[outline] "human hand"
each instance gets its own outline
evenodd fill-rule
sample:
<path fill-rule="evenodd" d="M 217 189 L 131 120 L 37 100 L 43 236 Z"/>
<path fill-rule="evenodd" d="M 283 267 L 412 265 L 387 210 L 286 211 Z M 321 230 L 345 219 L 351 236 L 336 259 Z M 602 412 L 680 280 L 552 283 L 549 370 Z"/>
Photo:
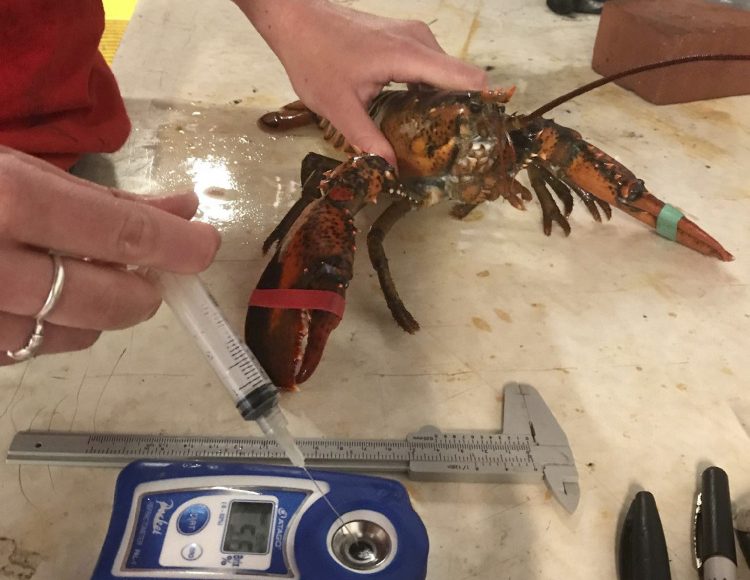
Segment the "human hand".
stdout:
<path fill-rule="evenodd" d="M 386 18 L 356 11 L 324 0 L 235 0 L 281 61 L 297 94 L 310 109 L 329 120 L 351 143 L 364 151 L 382 156 L 395 167 L 396 161 L 392 147 L 367 114 L 368 104 L 388 82 L 423 83 L 446 89 L 465 90 L 480 90 L 486 88 L 486 73 L 481 69 L 445 54 L 427 25 L 421 21 Z"/>
<path fill-rule="evenodd" d="M 15 362 L 5 353 L 23 348 L 35 327 L 35 318 L 50 290 L 53 277 L 53 262 L 48 252 L 61 253 L 65 276 L 60 298 L 43 323 L 44 339 L 39 354 L 83 349 L 93 344 L 102 330 L 125 328 L 147 319 L 157 311 L 161 300 L 156 286 L 138 273 L 126 270 L 125 265 L 149 266 L 178 273 L 198 273 L 210 264 L 220 244 L 219 233 L 208 224 L 188 221 L 197 209 L 197 197 L 191 192 L 160 197 L 140 196 L 97 185 L 77 178 L 31 156 L 0 146 L 0 310 L 0 365 Z"/>

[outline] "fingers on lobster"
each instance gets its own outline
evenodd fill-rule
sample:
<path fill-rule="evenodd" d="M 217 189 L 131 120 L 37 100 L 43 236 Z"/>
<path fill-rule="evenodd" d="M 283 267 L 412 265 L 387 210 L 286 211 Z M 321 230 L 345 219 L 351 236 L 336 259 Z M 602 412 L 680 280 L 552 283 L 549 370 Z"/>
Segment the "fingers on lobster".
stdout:
<path fill-rule="evenodd" d="M 281 132 L 308 125 L 317 123 L 319 117 L 305 106 L 301 101 L 296 101 L 285 106 L 280 110 L 267 113 L 261 116 L 258 121 L 258 126 L 263 130 L 267 132 Z"/>
<path fill-rule="evenodd" d="M 516 86 L 512 86 L 507 89 L 500 88 L 481 91 L 481 99 L 487 102 L 506 103 L 510 101 L 516 90 Z"/>
<path fill-rule="evenodd" d="M 372 264 L 378 275 L 379 282 L 387 304 L 393 317 L 402 329 L 411 334 L 419 330 L 419 324 L 405 307 L 397 291 L 390 272 L 387 258 L 384 251 L 383 242 L 385 237 L 395 223 L 413 208 L 407 199 L 394 201 L 376 220 L 371 227 L 367 237 L 369 256 Z"/>
<path fill-rule="evenodd" d="M 583 140 L 577 132 L 546 120 L 539 137 L 540 147 L 534 163 L 543 166 L 582 197 L 592 215 L 597 205 L 609 215 L 609 205 L 616 207 L 642 222 L 657 230 L 660 235 L 706 255 L 712 256 L 724 261 L 732 260 L 733 256 L 717 241 L 674 207 L 661 201 L 649 192 L 642 181 L 620 163 L 593 145 Z"/>

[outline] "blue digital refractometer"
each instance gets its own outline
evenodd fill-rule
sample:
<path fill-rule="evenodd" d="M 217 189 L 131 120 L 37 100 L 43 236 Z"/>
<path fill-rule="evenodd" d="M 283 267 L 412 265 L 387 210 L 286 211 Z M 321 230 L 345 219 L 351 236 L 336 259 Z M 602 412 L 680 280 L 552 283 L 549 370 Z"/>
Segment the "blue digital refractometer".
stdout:
<path fill-rule="evenodd" d="M 126 467 L 118 477 L 111 522 L 92 580 L 175 578 L 265 580 L 276 578 L 314 580 L 364 579 L 373 580 L 425 580 L 429 540 L 424 525 L 411 505 L 405 488 L 396 481 L 368 476 L 312 471 L 313 482 L 302 469 L 229 463 L 176 462 L 135 462 Z M 341 515 L 339 519 L 320 494 L 324 494 Z"/>

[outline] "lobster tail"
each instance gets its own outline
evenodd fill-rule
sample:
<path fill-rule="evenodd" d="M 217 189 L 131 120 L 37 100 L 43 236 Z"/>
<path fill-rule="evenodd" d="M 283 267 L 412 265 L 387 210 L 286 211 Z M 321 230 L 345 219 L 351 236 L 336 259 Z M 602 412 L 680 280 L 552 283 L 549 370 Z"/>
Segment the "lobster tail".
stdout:
<path fill-rule="evenodd" d="M 545 222 L 545 232 L 549 234 L 547 224 L 552 218 L 559 223 L 568 231 L 567 221 L 564 226 L 553 200 L 550 208 L 551 197 L 545 186 L 544 180 L 557 192 L 560 186 L 568 187 L 582 199 L 596 220 L 600 220 L 597 206 L 605 211 L 609 218 L 609 207 L 614 206 L 656 230 L 662 236 L 704 254 L 726 261 L 732 260 L 733 256 L 716 240 L 674 207 L 661 201 L 647 190 L 643 182 L 622 164 L 593 145 L 582 139 L 580 133 L 547 120 L 537 120 L 535 124 L 537 146 L 532 158 L 530 170 L 531 182 L 542 204 Z"/>
<path fill-rule="evenodd" d="M 316 123 L 319 121 L 319 117 L 309 109 L 300 101 L 295 101 L 286 105 L 279 110 L 267 113 L 261 116 L 258 120 L 258 126 L 263 130 L 270 133 L 281 132 L 300 127 Z"/>

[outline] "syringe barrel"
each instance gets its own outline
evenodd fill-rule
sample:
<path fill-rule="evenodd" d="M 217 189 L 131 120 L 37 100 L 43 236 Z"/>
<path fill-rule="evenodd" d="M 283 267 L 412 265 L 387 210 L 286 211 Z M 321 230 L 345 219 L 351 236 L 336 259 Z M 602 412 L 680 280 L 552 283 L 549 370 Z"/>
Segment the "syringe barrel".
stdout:
<path fill-rule="evenodd" d="M 278 401 L 278 390 L 247 346 L 238 339 L 214 301 L 198 277 L 194 275 L 182 275 L 164 272 L 152 273 L 153 277 L 160 287 L 164 299 L 185 328 L 192 336 L 223 384 L 231 394 L 239 411 L 246 420 L 254 420 L 269 413 Z"/>
<path fill-rule="evenodd" d="M 266 435 L 273 438 L 286 453 L 292 463 L 299 467 L 304 467 L 304 456 L 289 433 L 286 420 L 278 406 L 279 392 L 248 347 L 238 339 L 212 298 L 198 277 L 159 272 L 151 274 L 162 291 L 163 297 L 179 320 L 193 337 L 225 387 L 231 394 L 239 411 L 244 419 L 256 421 Z"/>

